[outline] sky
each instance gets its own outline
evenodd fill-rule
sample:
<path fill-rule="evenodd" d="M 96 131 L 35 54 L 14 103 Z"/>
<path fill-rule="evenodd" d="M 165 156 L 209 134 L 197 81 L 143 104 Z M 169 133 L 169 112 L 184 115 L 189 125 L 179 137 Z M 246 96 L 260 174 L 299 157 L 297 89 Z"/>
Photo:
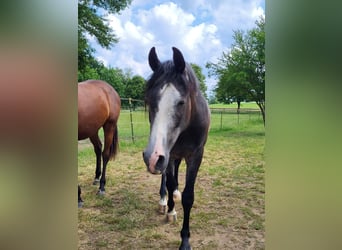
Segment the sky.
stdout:
<path fill-rule="evenodd" d="M 216 62 L 219 57 L 233 45 L 233 30 L 247 30 L 255 27 L 255 22 L 261 16 L 265 16 L 265 0 L 213 0 L 209 1 L 201 0 L 175 0 L 171 1 L 153 0 L 149 1 L 143 0 L 133 0 L 130 6 L 118 14 L 107 16 L 110 26 L 119 39 L 118 43 L 114 44 L 110 50 L 103 49 L 95 42 L 94 38 L 89 37 L 90 43 L 96 50 L 95 57 L 107 66 L 116 67 L 126 70 L 130 69 L 133 75 L 137 74 L 147 79 L 152 73 L 148 63 L 148 54 L 151 47 L 155 47 L 160 61 L 172 60 L 172 46 L 176 47 L 181 50 L 185 59 L 189 63 L 194 63 L 202 67 L 202 72 L 206 77 L 206 82 L 208 89 L 208 96 L 212 95 L 212 91 L 215 87 L 217 79 L 209 77 L 205 66 L 207 62 Z"/>

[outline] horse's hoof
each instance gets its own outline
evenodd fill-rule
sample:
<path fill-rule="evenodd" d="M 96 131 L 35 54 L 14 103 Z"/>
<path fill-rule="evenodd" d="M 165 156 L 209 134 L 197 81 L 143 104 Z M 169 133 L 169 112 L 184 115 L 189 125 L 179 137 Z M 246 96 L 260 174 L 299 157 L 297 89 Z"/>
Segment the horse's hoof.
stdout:
<path fill-rule="evenodd" d="M 100 180 L 95 178 L 93 182 L 93 185 L 98 185 L 100 182 Z"/>
<path fill-rule="evenodd" d="M 188 240 L 184 240 L 183 242 L 182 240 L 181 247 L 180 245 L 179 250 L 192 250 L 192 247 L 190 245 Z"/>
<path fill-rule="evenodd" d="M 80 201 L 78 203 L 78 208 L 82 208 L 83 207 L 83 203 L 84 202 Z"/>
<path fill-rule="evenodd" d="M 172 211 L 167 213 L 167 221 L 173 223 L 171 222 L 176 222 L 177 220 L 177 214 L 174 208 Z"/>
<path fill-rule="evenodd" d="M 190 246 L 186 247 L 180 247 L 179 250 L 192 250 L 192 247 Z"/>
<path fill-rule="evenodd" d="M 159 213 L 164 215 L 165 213 L 166 215 L 167 208 L 167 207 L 168 206 L 164 205 L 159 204 Z"/>
<path fill-rule="evenodd" d="M 174 201 L 181 201 L 181 193 L 177 188 L 175 191 L 174 189 L 173 196 Z"/>
<path fill-rule="evenodd" d="M 192 247 L 190 246 L 185 247 L 181 246 L 180 248 L 179 246 L 179 250 L 192 250 Z"/>
<path fill-rule="evenodd" d="M 106 195 L 105 194 L 105 191 L 103 190 L 98 190 L 97 195 L 102 196 Z"/>
<path fill-rule="evenodd" d="M 159 213 L 162 214 L 166 214 L 167 208 L 167 200 L 164 196 L 164 198 L 161 198 L 159 202 Z"/>

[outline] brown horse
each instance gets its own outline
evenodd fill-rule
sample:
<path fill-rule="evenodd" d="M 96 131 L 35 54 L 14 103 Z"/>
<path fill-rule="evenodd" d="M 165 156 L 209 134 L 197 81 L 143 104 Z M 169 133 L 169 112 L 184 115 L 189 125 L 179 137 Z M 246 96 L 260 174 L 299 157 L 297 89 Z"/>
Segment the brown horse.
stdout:
<path fill-rule="evenodd" d="M 78 84 L 78 140 L 81 140 L 89 138 L 94 147 L 94 149 L 96 156 L 96 165 L 95 178 L 93 184 L 95 185 L 100 182 L 98 194 L 104 194 L 105 190 L 106 176 L 106 167 L 109 160 L 115 157 L 118 147 L 118 139 L 117 122 L 119 117 L 121 105 L 120 97 L 114 89 L 114 88 L 104 81 L 96 80 L 89 80 Z M 97 132 L 102 126 L 104 133 L 104 148 L 102 152 L 102 144 Z M 79 205 L 82 200 L 80 196 L 80 188 L 78 188 L 78 193 Z M 101 153 L 103 162 L 102 175 L 101 174 Z"/>

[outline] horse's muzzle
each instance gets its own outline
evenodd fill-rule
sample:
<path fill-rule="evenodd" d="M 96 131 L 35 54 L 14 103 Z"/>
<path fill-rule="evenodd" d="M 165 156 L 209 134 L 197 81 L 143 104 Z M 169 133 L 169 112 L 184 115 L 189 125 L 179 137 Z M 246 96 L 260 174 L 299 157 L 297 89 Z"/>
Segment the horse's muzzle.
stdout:
<path fill-rule="evenodd" d="M 163 155 L 159 155 L 155 153 L 153 154 L 148 154 L 145 150 L 143 153 L 143 158 L 149 172 L 153 174 L 162 174 L 165 170 L 166 169 L 165 162 L 165 156 Z"/>

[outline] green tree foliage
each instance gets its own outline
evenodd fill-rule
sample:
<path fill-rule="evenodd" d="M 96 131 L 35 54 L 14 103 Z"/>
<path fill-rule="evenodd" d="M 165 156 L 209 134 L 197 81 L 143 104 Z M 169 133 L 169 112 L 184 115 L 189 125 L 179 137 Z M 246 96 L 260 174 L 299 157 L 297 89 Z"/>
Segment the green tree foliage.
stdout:
<path fill-rule="evenodd" d="M 125 95 L 126 85 L 130 78 L 130 74 L 126 73 L 122 70 L 118 68 L 106 67 L 101 63 L 96 62 L 98 63 L 91 65 L 93 66 L 86 65 L 84 72 L 78 71 L 78 81 L 80 82 L 85 81 L 91 79 L 99 79 L 108 82 L 118 93 L 120 97 L 124 97 Z"/>
<path fill-rule="evenodd" d="M 124 72 L 120 69 L 118 68 L 104 67 L 100 70 L 99 79 L 103 80 L 107 82 L 112 86 L 113 86 L 115 90 L 116 90 L 120 97 L 122 97 L 124 96 L 125 88 L 126 76 Z"/>
<path fill-rule="evenodd" d="M 116 43 L 118 39 L 113 32 L 113 31 L 108 24 L 106 17 L 109 14 L 114 14 L 119 12 L 127 7 L 131 2 L 131 0 L 79 0 L 78 3 L 78 63 L 79 75 L 84 75 L 87 69 L 88 70 L 87 66 L 94 69 L 93 64 L 97 63 L 93 55 L 94 50 L 89 44 L 86 37 L 86 34 L 93 36 L 100 45 L 104 48 L 109 49 L 112 44 Z"/>
<path fill-rule="evenodd" d="M 81 82 L 90 79 L 100 79 L 99 75 L 96 69 L 92 68 L 87 65 L 86 65 L 83 71 L 78 71 L 78 82 Z"/>
<path fill-rule="evenodd" d="M 202 92 L 205 98 L 208 99 L 206 91 L 207 91 L 207 87 L 205 83 L 205 76 L 202 72 L 202 68 L 198 65 L 193 63 L 190 63 L 191 66 L 194 71 L 194 72 L 198 79 L 200 84 L 200 89 Z"/>
<path fill-rule="evenodd" d="M 128 80 L 125 91 L 125 96 L 128 98 L 130 98 L 142 100 L 144 99 L 145 79 L 143 77 L 136 75 L 134 76 Z"/>
<path fill-rule="evenodd" d="M 230 51 L 226 52 L 223 52 L 222 57 L 218 59 L 218 63 L 207 63 L 206 67 L 209 69 L 210 75 L 215 75 L 218 79 L 218 84 L 216 90 L 216 96 L 218 100 L 225 103 L 229 103 L 233 100 L 239 102 L 244 100 L 249 101 L 255 101 L 261 110 L 264 122 L 265 124 L 265 28 L 265 21 L 262 16 L 260 20 L 256 21 L 256 27 L 246 32 L 239 30 L 234 32 L 234 43 Z"/>
<path fill-rule="evenodd" d="M 80 68 L 78 70 L 78 80 L 79 82 L 84 81 L 90 79 L 99 79 L 100 72 L 105 66 L 104 67 L 103 63 L 99 62 L 92 57 L 91 57 L 83 67 L 80 71 Z M 80 67 L 80 65 L 78 66 Z"/>

